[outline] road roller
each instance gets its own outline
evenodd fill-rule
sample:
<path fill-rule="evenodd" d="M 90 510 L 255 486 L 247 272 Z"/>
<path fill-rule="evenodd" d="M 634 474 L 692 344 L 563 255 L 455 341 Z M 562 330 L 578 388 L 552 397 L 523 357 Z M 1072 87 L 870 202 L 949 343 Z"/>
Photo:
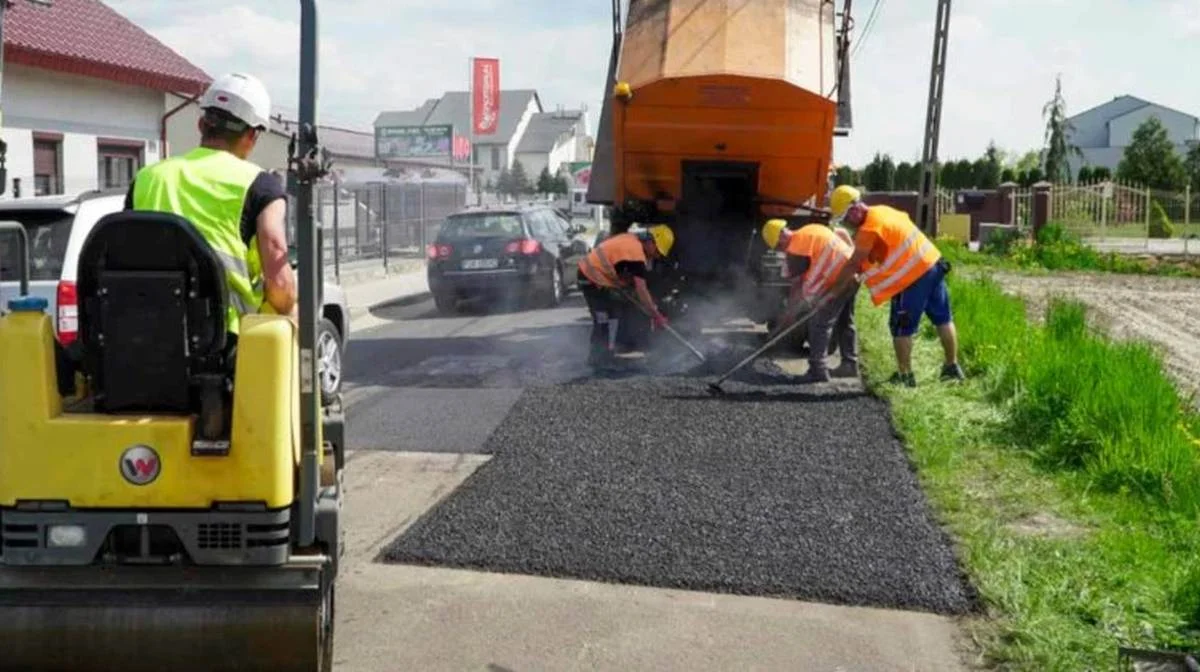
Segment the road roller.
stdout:
<path fill-rule="evenodd" d="M 123 211 L 101 219 L 84 242 L 78 260 L 78 338 L 66 347 L 57 341 L 45 300 L 25 295 L 9 301 L 0 323 L 0 669 L 27 672 L 211 670 L 329 671 L 333 663 L 335 582 L 343 546 L 340 513 L 343 501 L 344 425 L 341 400 L 322 405 L 314 349 L 320 305 L 321 254 L 312 211 L 313 187 L 330 165 L 316 138 L 317 11 L 316 0 L 301 0 L 299 130 L 290 148 L 289 184 L 295 197 L 299 319 L 265 313 L 243 315 L 236 340 L 223 324 L 230 295 L 221 261 L 186 219 L 164 213 Z M 29 255 L 20 226 L 0 222 L 0 235 L 16 235 L 22 260 Z"/>

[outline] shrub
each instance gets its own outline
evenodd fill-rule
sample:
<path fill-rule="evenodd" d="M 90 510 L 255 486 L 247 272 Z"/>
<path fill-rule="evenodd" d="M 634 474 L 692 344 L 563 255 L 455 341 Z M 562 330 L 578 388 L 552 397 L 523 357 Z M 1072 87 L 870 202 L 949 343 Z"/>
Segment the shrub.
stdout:
<path fill-rule="evenodd" d="M 1149 238 L 1162 239 L 1172 238 L 1175 233 L 1174 228 L 1170 220 L 1160 202 L 1156 200 L 1152 200 L 1151 205 L 1151 213 L 1148 234 Z"/>

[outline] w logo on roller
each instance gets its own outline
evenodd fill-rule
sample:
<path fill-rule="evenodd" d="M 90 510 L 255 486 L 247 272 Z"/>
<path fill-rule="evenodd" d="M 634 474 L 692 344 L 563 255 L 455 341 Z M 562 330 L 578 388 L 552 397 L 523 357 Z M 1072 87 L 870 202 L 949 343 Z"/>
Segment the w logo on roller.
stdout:
<path fill-rule="evenodd" d="M 161 466 L 158 454 L 150 447 L 143 445 L 136 445 L 125 450 L 121 457 L 119 466 L 122 476 L 130 483 L 136 485 L 146 485 L 156 480 L 160 472 Z"/>

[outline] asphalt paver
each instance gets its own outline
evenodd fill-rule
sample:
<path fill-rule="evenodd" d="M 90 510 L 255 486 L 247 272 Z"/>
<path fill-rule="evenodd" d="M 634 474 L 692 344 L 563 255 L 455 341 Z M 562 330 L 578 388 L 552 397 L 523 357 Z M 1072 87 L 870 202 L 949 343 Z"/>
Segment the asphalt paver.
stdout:
<path fill-rule="evenodd" d="M 959 568 L 946 535 L 933 520 L 901 444 L 895 439 L 884 403 L 863 393 L 785 384 L 767 361 L 759 362 L 725 384 L 726 395 L 715 397 L 706 390 L 710 370 L 723 368 L 725 361 L 683 365 L 683 375 L 594 378 L 527 389 L 484 446 L 495 457 L 382 552 L 385 561 L 551 576 L 958 614 L 972 611 L 978 602 Z M 735 363 L 745 353 L 734 347 L 728 356 Z"/>

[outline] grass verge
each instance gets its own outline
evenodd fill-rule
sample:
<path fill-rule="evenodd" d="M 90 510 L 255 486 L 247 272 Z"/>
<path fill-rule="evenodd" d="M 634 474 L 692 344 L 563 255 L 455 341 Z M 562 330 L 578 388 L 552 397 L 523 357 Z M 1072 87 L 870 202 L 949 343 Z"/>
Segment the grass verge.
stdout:
<path fill-rule="evenodd" d="M 909 390 L 884 383 L 895 367 L 884 310 L 871 308 L 864 292 L 860 297 L 860 331 L 867 384 L 891 403 L 895 426 L 906 442 L 926 492 L 940 518 L 957 540 L 961 559 L 988 609 L 988 616 L 965 624 L 984 667 L 1005 670 L 1114 670 L 1118 645 L 1189 650 L 1200 648 L 1200 480 L 1195 441 L 1200 425 L 1164 374 L 1153 352 L 1141 344 L 1116 343 L 1087 329 L 1083 304 L 1058 300 L 1049 305 L 1046 325 L 1028 324 L 1022 300 L 1004 294 L 989 278 L 963 279 L 951 276 L 951 293 L 967 382 L 955 386 L 937 382 L 942 352 L 927 322 L 913 352 L 919 387 Z"/>

